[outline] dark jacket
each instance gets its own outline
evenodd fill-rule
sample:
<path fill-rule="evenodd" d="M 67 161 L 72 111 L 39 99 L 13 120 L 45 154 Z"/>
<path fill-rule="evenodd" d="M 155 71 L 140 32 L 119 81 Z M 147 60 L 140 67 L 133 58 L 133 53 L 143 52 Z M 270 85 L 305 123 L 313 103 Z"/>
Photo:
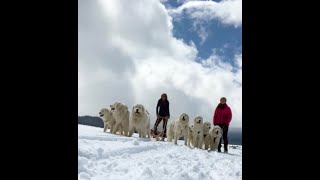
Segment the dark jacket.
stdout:
<path fill-rule="evenodd" d="M 157 105 L 156 110 L 157 114 L 158 114 L 163 117 L 168 116 L 170 117 L 169 105 L 169 101 L 168 100 L 162 101 L 162 99 L 159 99 Z"/>

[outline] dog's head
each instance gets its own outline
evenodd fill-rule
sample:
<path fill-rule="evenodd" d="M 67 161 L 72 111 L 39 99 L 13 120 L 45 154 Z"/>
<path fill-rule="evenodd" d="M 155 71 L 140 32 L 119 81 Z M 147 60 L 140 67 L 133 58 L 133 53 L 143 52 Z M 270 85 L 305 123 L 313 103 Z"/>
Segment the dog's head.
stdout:
<path fill-rule="evenodd" d="M 209 122 L 205 122 L 203 125 L 203 131 L 205 132 L 209 132 L 211 128 L 211 123 Z"/>
<path fill-rule="evenodd" d="M 192 133 L 194 128 L 194 125 L 190 125 L 189 128 L 189 133 Z"/>
<path fill-rule="evenodd" d="M 194 125 L 198 124 L 201 125 L 203 124 L 203 117 L 201 116 L 196 116 L 194 120 Z"/>
<path fill-rule="evenodd" d="M 214 126 L 211 131 L 211 134 L 215 137 L 221 137 L 223 132 L 220 126 Z"/>
<path fill-rule="evenodd" d="M 184 113 L 179 116 L 179 121 L 182 122 L 187 122 L 188 123 L 189 122 L 189 118 L 188 114 Z"/>
<path fill-rule="evenodd" d="M 110 104 L 110 108 L 112 112 L 114 112 L 115 108 L 114 104 L 112 104 L 111 106 Z"/>
<path fill-rule="evenodd" d="M 116 102 L 112 105 L 109 106 L 112 108 L 114 108 L 113 112 L 114 111 L 123 111 L 128 110 L 127 106 L 123 104 L 120 102 Z"/>
<path fill-rule="evenodd" d="M 108 117 L 112 115 L 112 111 L 106 108 L 102 108 L 99 113 L 99 116 L 102 117 Z"/>
<path fill-rule="evenodd" d="M 134 105 L 132 109 L 132 113 L 139 114 L 143 114 L 145 111 L 145 109 L 143 105 L 141 104 L 138 104 Z"/>

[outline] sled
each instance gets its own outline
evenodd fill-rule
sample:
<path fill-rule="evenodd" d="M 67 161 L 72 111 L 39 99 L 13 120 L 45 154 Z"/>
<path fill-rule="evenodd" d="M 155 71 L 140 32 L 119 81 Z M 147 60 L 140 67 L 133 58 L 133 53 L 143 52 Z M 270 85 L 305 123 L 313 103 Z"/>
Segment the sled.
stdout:
<path fill-rule="evenodd" d="M 165 141 L 163 140 L 167 137 L 164 136 L 164 131 L 160 132 L 158 135 L 154 133 L 154 130 L 152 129 L 151 128 L 150 133 L 151 138 L 155 139 L 157 141 Z"/>
<path fill-rule="evenodd" d="M 155 134 L 154 131 L 154 129 L 150 129 L 150 134 L 151 138 L 155 139 L 157 141 L 164 141 L 164 139 L 166 138 L 166 134 L 165 136 L 164 131 L 160 132 L 159 134 Z M 160 115 L 159 119 L 163 119 L 162 120 L 166 118 L 161 116 Z"/>

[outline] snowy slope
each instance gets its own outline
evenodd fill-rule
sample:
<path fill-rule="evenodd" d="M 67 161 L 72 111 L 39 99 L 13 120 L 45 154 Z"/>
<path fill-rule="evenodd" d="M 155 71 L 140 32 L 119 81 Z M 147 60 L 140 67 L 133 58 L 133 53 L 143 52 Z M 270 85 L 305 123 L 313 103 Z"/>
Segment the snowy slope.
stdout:
<path fill-rule="evenodd" d="M 146 139 L 138 139 L 136 133 L 131 137 L 120 136 L 102 132 L 102 128 L 91 127 L 91 126 L 78 125 L 78 179 L 105 180 L 170 180 L 192 180 L 196 179 L 207 180 L 223 180 L 242 179 L 242 147 L 238 145 L 236 149 L 229 148 L 229 154 L 213 152 L 197 149 L 191 149 L 183 145 L 184 141 L 179 141 L 177 146 L 171 143 L 165 142 L 157 142 Z"/>

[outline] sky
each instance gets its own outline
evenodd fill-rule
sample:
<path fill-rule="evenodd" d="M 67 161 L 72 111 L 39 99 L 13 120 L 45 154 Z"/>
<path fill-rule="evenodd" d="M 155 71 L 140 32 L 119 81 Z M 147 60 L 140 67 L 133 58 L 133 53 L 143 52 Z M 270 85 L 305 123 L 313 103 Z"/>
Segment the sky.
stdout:
<path fill-rule="evenodd" d="M 116 101 L 124 102 L 131 109 L 134 104 L 143 104 L 150 113 L 152 125 L 155 121 L 156 115 L 156 104 L 162 93 L 167 93 L 170 104 L 171 119 L 177 119 L 182 112 L 189 114 L 191 124 L 195 116 L 200 115 L 208 122 L 212 122 L 213 113 L 221 97 L 226 97 L 233 115 L 229 128 L 242 128 L 242 0 L 204 1 L 176 0 L 78 0 L 78 112 L 79 116 L 86 115 L 97 116 L 101 108 L 108 107 Z"/>

